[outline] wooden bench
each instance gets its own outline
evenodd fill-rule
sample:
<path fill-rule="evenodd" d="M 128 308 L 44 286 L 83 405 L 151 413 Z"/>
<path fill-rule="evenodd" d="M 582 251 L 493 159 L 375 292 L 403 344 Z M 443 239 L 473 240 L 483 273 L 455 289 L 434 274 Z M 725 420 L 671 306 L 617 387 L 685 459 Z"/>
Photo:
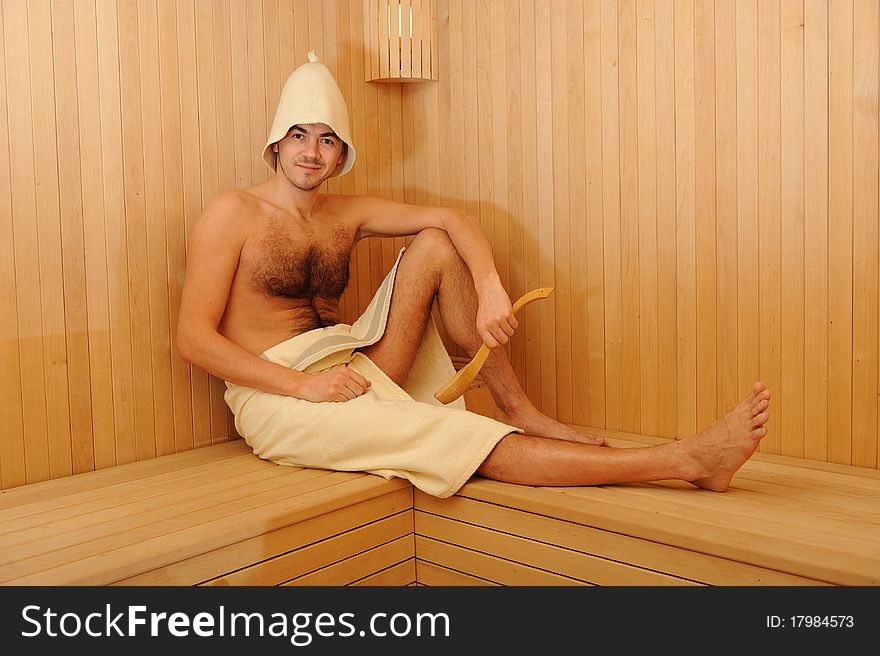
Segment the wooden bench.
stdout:
<path fill-rule="evenodd" d="M 5 585 L 204 584 L 224 585 L 311 584 L 334 585 L 357 583 L 405 585 L 415 581 L 412 529 L 412 488 L 406 481 L 363 474 L 283 467 L 258 459 L 242 439 L 224 444 L 13 489 L 0 493 L 0 583 Z"/>
<path fill-rule="evenodd" d="M 821 463 L 758 453 L 737 474 L 730 489 L 722 494 L 698 490 L 682 482 L 567 488 L 530 488 L 474 478 L 450 499 L 440 500 L 417 491 L 414 496 L 417 582 L 428 585 L 781 585 L 880 585 L 880 471 Z M 643 446 L 664 440 L 597 429 L 613 446 Z"/>
<path fill-rule="evenodd" d="M 455 496 L 441 500 L 413 490 L 408 482 L 363 474 L 282 467 L 256 458 L 241 439 L 220 445 L 0 492 L 0 585 L 86 585 L 415 585 L 878 585 L 880 577 L 880 472 L 758 454 L 740 471 L 726 494 L 703 492 L 679 482 L 575 488 L 530 488 L 473 477 Z M 657 443 L 660 439 L 597 430 L 617 447 Z"/>

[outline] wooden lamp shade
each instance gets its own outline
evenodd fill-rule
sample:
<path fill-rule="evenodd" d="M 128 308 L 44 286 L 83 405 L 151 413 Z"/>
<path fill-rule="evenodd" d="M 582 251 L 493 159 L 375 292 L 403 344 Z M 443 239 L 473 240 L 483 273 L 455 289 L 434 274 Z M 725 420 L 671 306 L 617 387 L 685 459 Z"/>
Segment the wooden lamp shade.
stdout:
<path fill-rule="evenodd" d="M 433 17 L 433 0 L 363 0 L 367 6 L 366 14 L 368 20 L 365 37 L 369 53 L 366 72 L 368 81 L 387 82 L 410 82 L 437 79 L 437 61 Z"/>

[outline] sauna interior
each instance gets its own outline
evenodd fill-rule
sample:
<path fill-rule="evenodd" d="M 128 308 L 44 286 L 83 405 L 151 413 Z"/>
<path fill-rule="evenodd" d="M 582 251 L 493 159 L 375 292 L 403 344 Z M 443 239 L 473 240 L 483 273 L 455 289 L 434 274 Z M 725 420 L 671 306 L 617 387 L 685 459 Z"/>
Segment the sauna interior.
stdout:
<path fill-rule="evenodd" d="M 858 0 L 0 0 L 0 553 L 0 585 L 730 586 L 880 586 L 880 393 L 880 123 L 880 2 Z M 575 487 L 527 486 L 473 476 L 452 497 L 434 498 L 404 480 L 365 473 L 279 466 L 257 457 L 236 431 L 221 381 L 180 358 L 176 333 L 190 230 L 216 195 L 270 180 L 261 155 L 285 79 L 313 52 L 333 72 L 348 106 L 357 159 L 351 172 L 324 183 L 326 192 L 456 208 L 480 221 L 510 299 L 548 287 L 553 294 L 522 308 L 507 353 L 529 397 L 542 412 L 580 430 L 605 436 L 612 448 L 672 443 L 707 427 L 762 379 L 773 393 L 768 433 L 722 495 L 677 480 Z M 362 240 L 355 252 L 341 310 L 345 323 L 359 317 L 409 237 Z M 469 409 L 485 415 L 494 410 L 485 378 L 478 377 L 464 394 Z M 460 367 L 469 359 L 440 326 L 446 349 Z"/>

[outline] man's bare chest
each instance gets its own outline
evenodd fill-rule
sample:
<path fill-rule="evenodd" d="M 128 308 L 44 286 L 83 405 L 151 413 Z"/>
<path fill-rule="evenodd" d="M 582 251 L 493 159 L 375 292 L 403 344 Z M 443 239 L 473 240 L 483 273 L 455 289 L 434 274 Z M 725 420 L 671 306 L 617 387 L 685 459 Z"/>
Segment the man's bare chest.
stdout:
<path fill-rule="evenodd" d="M 291 226 L 282 222 L 271 222 L 248 242 L 246 256 L 249 282 L 253 290 L 266 296 L 296 299 L 338 299 L 346 287 L 349 277 L 349 266 L 354 239 L 341 227 L 323 226 L 317 230 Z"/>

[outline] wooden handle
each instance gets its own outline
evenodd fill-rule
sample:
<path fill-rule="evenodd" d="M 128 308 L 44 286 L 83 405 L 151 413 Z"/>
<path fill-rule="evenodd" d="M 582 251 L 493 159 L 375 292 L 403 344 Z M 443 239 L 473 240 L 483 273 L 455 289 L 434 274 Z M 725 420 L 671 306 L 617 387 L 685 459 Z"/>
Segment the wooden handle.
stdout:
<path fill-rule="evenodd" d="M 489 347 L 484 343 L 470 362 L 460 369 L 456 373 L 449 381 L 438 389 L 434 394 L 435 398 L 443 404 L 447 404 L 461 396 L 468 388 L 484 364 L 490 353 Z M 535 300 L 548 297 L 553 291 L 553 287 L 544 287 L 535 289 L 521 296 L 512 306 L 514 314 L 527 304 Z"/>

